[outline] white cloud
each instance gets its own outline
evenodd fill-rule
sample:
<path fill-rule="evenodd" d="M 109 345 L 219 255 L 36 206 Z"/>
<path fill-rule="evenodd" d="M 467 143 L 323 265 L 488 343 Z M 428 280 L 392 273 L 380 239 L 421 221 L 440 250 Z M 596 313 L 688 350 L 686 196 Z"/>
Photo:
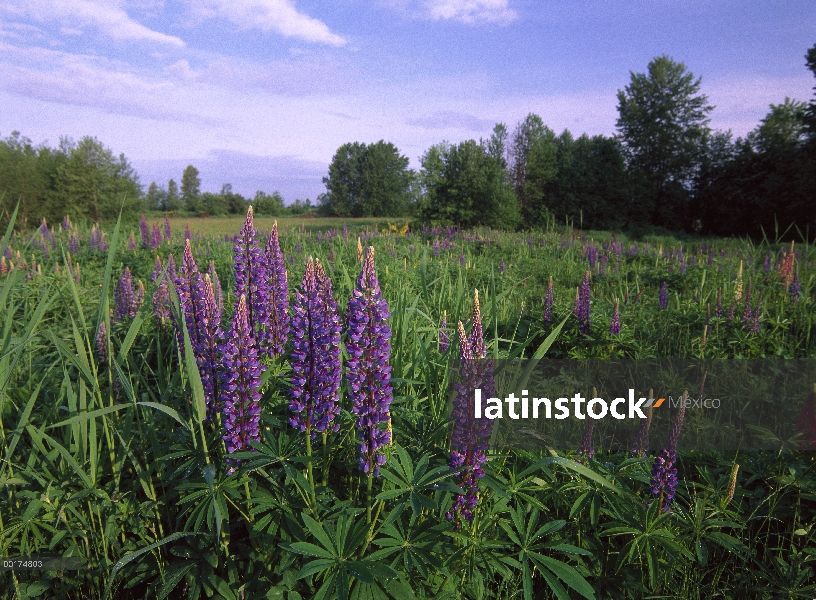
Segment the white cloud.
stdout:
<path fill-rule="evenodd" d="M 332 32 L 326 24 L 319 20 L 299 12 L 295 6 L 293 0 L 190 0 L 193 10 L 199 15 L 205 17 L 219 17 L 224 18 L 245 29 L 258 29 L 264 31 L 274 31 L 286 37 L 295 38 L 311 42 L 323 43 L 335 46 L 343 46 L 347 41 L 342 37 Z"/>
<path fill-rule="evenodd" d="M 163 69 L 165 73 L 181 80 L 193 80 L 198 77 L 198 73 L 192 69 L 188 61 L 183 59 L 181 59 Z"/>
<path fill-rule="evenodd" d="M 478 25 L 494 23 L 506 24 L 518 18 L 517 12 L 509 7 L 509 0 L 378 0 L 379 4 L 401 13 L 409 18 L 422 19 L 428 19 L 436 21 L 455 21 L 471 25 Z"/>
<path fill-rule="evenodd" d="M 510 0 L 427 0 L 426 7 L 430 18 L 437 20 L 454 20 L 469 24 L 494 23 L 507 23 L 517 18 L 517 13 L 508 6 Z"/>
<path fill-rule="evenodd" d="M 36 47 L 18 47 L 0 42 L 0 89 L 28 98 L 67 105 L 96 107 L 106 112 L 163 120 L 198 121 L 214 123 L 216 119 L 200 116 L 177 107 L 189 105 L 179 96 L 185 93 L 170 81 L 145 77 L 133 72 L 125 65 L 113 62 L 101 57 L 52 50 Z"/>
<path fill-rule="evenodd" d="M 95 27 L 103 34 L 113 39 L 121 41 L 142 41 L 181 47 L 185 45 L 180 38 L 152 30 L 129 17 L 125 10 L 112 1 L 76 0 L 27 0 L 23 2 L 0 2 L 0 11 L 22 17 L 26 16 L 40 22 L 56 21 L 71 29 L 76 29 L 76 25 L 86 25 Z"/>

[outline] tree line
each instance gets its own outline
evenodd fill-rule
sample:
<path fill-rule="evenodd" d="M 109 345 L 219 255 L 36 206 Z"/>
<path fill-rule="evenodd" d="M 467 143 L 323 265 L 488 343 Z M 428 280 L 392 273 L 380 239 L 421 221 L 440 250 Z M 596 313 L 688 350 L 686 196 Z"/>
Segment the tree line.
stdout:
<path fill-rule="evenodd" d="M 280 193 L 258 191 L 253 198 L 244 198 L 225 183 L 219 193 L 201 192 L 199 172 L 192 164 L 185 168 L 178 183 L 171 178 L 165 186 L 152 182 L 144 192 L 137 175 L 123 155 L 116 156 L 94 138 L 86 137 L 77 142 L 62 138 L 57 148 L 36 146 L 16 132 L 0 142 L 0 224 L 21 199 L 21 222 L 53 221 L 68 213 L 73 218 L 94 221 L 115 218 L 124 199 L 124 216 L 135 218 L 139 211 L 180 211 L 194 215 L 243 214 L 250 202 L 258 215 L 277 216 L 315 211 L 330 217 L 411 217 L 430 225 L 486 226 L 504 229 L 539 228 L 554 223 L 570 223 L 581 228 L 624 230 L 636 234 L 657 228 L 717 235 L 780 235 L 813 237 L 816 230 L 816 96 L 808 103 L 787 98 L 771 108 L 755 129 L 741 139 L 709 127 L 712 107 L 701 90 L 701 82 L 683 64 L 664 55 L 652 59 L 645 73 L 630 73 L 630 83 L 617 93 L 617 135 L 575 136 L 567 129 L 558 135 L 532 112 L 511 131 L 499 122 L 487 139 L 435 143 L 421 157 L 419 170 L 409 169 L 409 160 L 391 142 L 346 143 L 337 150 L 323 179 L 326 189 L 314 207 L 308 199 L 285 206 Z M 816 76 L 816 44 L 805 55 L 807 68 Z"/>
<path fill-rule="evenodd" d="M 631 231 L 636 234 L 657 228 L 706 234 L 729 235 L 813 237 L 816 232 L 816 97 L 807 103 L 786 98 L 781 104 L 772 104 L 766 117 L 746 137 L 734 139 L 730 131 L 713 131 L 709 126 L 712 107 L 700 91 L 701 83 L 683 64 L 663 55 L 651 60 L 645 73 L 631 73 L 630 84 L 618 92 L 617 136 L 574 136 L 568 129 L 558 134 L 532 112 L 510 132 L 504 123 L 497 124 L 488 139 L 436 144 L 423 154 L 419 171 L 408 170 L 408 159 L 392 144 L 381 141 L 373 144 L 349 143 L 338 148 L 324 180 L 327 191 L 318 199 L 323 214 L 350 217 L 412 215 L 431 225 L 487 226 L 507 229 L 543 227 L 550 223 L 570 223 L 585 228 Z M 805 54 L 807 68 L 816 76 L 816 44 Z"/>

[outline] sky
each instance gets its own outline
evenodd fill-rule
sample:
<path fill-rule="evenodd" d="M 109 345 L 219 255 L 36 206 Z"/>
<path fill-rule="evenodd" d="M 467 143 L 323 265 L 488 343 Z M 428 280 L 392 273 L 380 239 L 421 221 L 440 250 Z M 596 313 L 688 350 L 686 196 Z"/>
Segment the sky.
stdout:
<path fill-rule="evenodd" d="M 419 169 L 421 155 L 434 143 L 487 138 L 496 122 L 504 122 L 511 132 L 528 113 L 536 113 L 556 132 L 614 135 L 618 93 L 658 55 L 666 54 L 702 79 L 701 90 L 712 104 L 711 127 L 743 136 L 755 127 L 770 107 L 789 97 L 805 101 L 814 97 L 814 78 L 805 66 L 804 54 L 816 41 L 816 3 L 812 0 L 771 0 L 767 2 L 653 0 L 211 0 L 0 0 L 0 138 L 17 131 L 37 144 L 57 145 L 61 137 L 94 136 L 117 154 L 124 153 L 138 173 L 142 185 L 179 180 L 186 164 L 199 168 L 203 191 L 219 191 L 225 182 L 249 198 L 258 190 L 280 192 L 288 204 L 296 198 L 315 198 L 326 189 L 321 181 L 335 152 L 343 143 L 389 141 Z"/>

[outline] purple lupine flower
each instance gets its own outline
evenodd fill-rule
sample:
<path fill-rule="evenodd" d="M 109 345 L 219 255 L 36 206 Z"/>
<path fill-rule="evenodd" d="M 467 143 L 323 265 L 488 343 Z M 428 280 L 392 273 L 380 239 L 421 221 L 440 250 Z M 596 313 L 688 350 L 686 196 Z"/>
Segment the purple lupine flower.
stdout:
<path fill-rule="evenodd" d="M 278 232 L 277 220 L 273 225 L 263 258 L 263 263 L 265 270 L 265 290 L 267 297 L 266 317 L 267 321 L 262 336 L 262 347 L 272 356 L 279 356 L 283 354 L 290 327 L 289 310 L 289 294 L 287 274 L 284 255 L 280 247 Z"/>
<path fill-rule="evenodd" d="M 661 310 L 666 310 L 668 303 L 668 295 L 667 284 L 664 280 L 660 289 L 659 296 L 659 306 Z"/>
<path fill-rule="evenodd" d="M 62 222 L 62 227 L 64 231 L 72 230 L 72 226 L 69 215 L 65 215 Z"/>
<path fill-rule="evenodd" d="M 216 293 L 210 278 L 200 273 L 192 252 L 190 240 L 186 240 L 182 263 L 175 280 L 181 312 L 184 317 L 195 359 L 201 376 L 207 410 L 207 418 L 213 418 L 218 398 L 216 367 L 218 363 L 217 358 L 219 353 L 218 346 L 223 336 L 221 328 L 221 311 L 217 304 Z M 183 335 L 181 327 L 176 323 L 179 344 L 183 349 Z M 172 255 L 168 259 L 168 274 L 175 265 L 170 262 Z"/>
<path fill-rule="evenodd" d="M 487 359 L 487 350 L 483 339 L 480 309 L 477 289 L 474 294 L 473 324 L 470 337 L 465 332 L 462 322 L 458 321 L 458 329 L 460 349 L 460 371 L 461 381 L 454 385 L 458 395 L 453 400 L 450 466 L 461 470 L 462 476 L 460 486 L 465 493 L 456 495 L 452 508 L 446 515 L 447 519 L 462 518 L 468 521 L 473 519 L 473 512 L 478 502 L 478 479 L 484 476 L 482 466 L 486 461 L 486 453 L 492 431 L 493 422 L 485 417 L 476 418 L 472 408 L 473 389 L 481 389 L 484 397 L 493 397 L 495 393 L 492 359 Z"/>
<path fill-rule="evenodd" d="M 144 214 L 141 214 L 140 225 L 141 239 L 143 247 L 149 248 L 150 244 L 150 233 L 146 219 Z"/>
<path fill-rule="evenodd" d="M 761 291 L 760 293 L 757 304 L 751 319 L 749 330 L 752 334 L 759 334 L 761 327 L 761 319 L 762 297 Z"/>
<path fill-rule="evenodd" d="M 581 285 L 577 292 L 574 306 L 574 310 L 579 322 L 579 332 L 581 336 L 585 336 L 589 335 L 591 330 L 590 309 L 591 296 L 590 273 L 587 269 Z"/>
<path fill-rule="evenodd" d="M 173 279 L 170 276 L 168 265 L 168 272 L 162 277 L 157 286 L 153 296 L 153 304 L 154 314 L 161 324 L 165 324 L 170 319 L 171 313 L 171 302 L 169 290 L 169 282 Z M 162 275 L 163 269 L 160 258 L 157 255 L 151 279 L 154 283 Z"/>
<path fill-rule="evenodd" d="M 616 298 L 615 304 L 614 311 L 610 325 L 610 335 L 620 335 L 621 329 L 621 323 L 619 307 L 619 302 Z"/>
<path fill-rule="evenodd" d="M 798 276 L 798 269 L 794 274 L 788 289 L 789 297 L 792 303 L 797 303 L 801 295 L 801 285 Z"/>
<path fill-rule="evenodd" d="M 443 311 L 443 316 L 439 328 L 439 349 L 440 353 L 444 354 L 448 349 L 450 344 L 450 340 L 449 333 L 447 328 L 447 324 L 446 311 Z"/>
<path fill-rule="evenodd" d="M 348 339 L 346 346 L 349 356 L 347 363 L 347 377 L 350 389 L 349 396 L 353 402 L 352 412 L 356 415 L 359 440 L 360 467 L 363 472 L 372 476 L 379 476 L 379 467 L 387 460 L 380 449 L 390 442 L 390 432 L 380 428 L 380 423 L 387 423 L 390 419 L 390 406 L 393 396 L 391 384 L 390 347 L 391 331 L 387 321 L 390 316 L 387 302 L 383 299 L 375 270 L 373 246 L 369 245 L 356 286 L 349 301 L 345 322 Z"/>
<path fill-rule="evenodd" d="M 98 244 L 98 250 L 105 252 L 108 250 L 108 245 L 104 233 L 98 230 L 99 239 Z"/>
<path fill-rule="evenodd" d="M 204 283 L 202 275 L 199 271 L 192 252 L 190 241 L 186 240 L 181 266 L 174 281 L 179 300 L 179 305 L 186 324 L 194 352 L 202 345 L 200 328 L 199 327 L 203 317 L 201 313 L 202 303 L 204 296 Z M 176 327 L 179 345 L 183 353 L 184 343 L 182 326 L 176 322 Z"/>
<path fill-rule="evenodd" d="M 162 240 L 161 235 L 161 231 L 157 223 L 153 223 L 151 230 L 150 249 L 154 251 L 161 245 Z"/>
<path fill-rule="evenodd" d="M 346 241 L 347 243 L 348 239 L 348 229 L 346 223 L 344 223 L 343 225 L 342 234 L 345 242 Z"/>
<path fill-rule="evenodd" d="M 465 257 L 463 253 L 460 253 L 459 261 L 460 265 L 460 268 L 465 266 Z"/>
<path fill-rule="evenodd" d="M 246 297 L 241 295 L 232 318 L 229 334 L 221 348 L 223 369 L 221 373 L 220 399 L 225 433 L 223 439 L 228 453 L 232 453 L 250 450 L 252 441 L 260 441 L 259 425 L 261 409 L 258 402 L 261 397 L 260 389 L 263 367 L 259 361 L 257 347 L 249 320 L 249 312 Z"/>
<path fill-rule="evenodd" d="M 221 325 L 222 314 L 216 298 L 216 294 L 213 282 L 208 273 L 204 277 L 204 295 L 200 302 L 201 323 L 199 324 L 200 334 L 200 346 L 196 350 L 196 358 L 200 373 L 205 396 L 208 418 L 213 419 L 219 408 L 217 404 L 219 396 L 218 383 L 218 367 L 220 362 L 221 346 L 224 335 Z"/>
<path fill-rule="evenodd" d="M 164 220 L 164 241 L 172 241 L 172 230 L 168 215 L 165 215 Z"/>
<path fill-rule="evenodd" d="M 292 309 L 293 350 L 290 362 L 293 371 L 291 392 L 290 409 L 294 414 L 289 421 L 291 425 L 313 437 L 319 432 L 325 432 L 339 428 L 334 422 L 341 409 L 338 402 L 341 370 L 339 349 L 341 326 L 336 303 L 333 297 L 331 283 L 319 263 L 309 257 L 300 290 L 295 290 L 295 299 Z"/>
<path fill-rule="evenodd" d="M 215 268 L 214 261 L 211 260 L 209 264 L 208 273 L 211 280 L 214 291 L 217 309 L 221 314 L 223 311 L 223 292 L 218 275 Z"/>
<path fill-rule="evenodd" d="M 69 252 L 78 253 L 79 249 L 79 237 L 77 231 L 70 231 L 68 238 L 68 248 Z"/>
<path fill-rule="evenodd" d="M 131 231 L 128 241 L 128 250 L 136 252 L 135 251 L 137 250 L 137 246 L 132 232 Z"/>
<path fill-rule="evenodd" d="M 742 324 L 744 330 L 749 330 L 752 324 L 753 320 L 753 316 L 751 304 L 752 289 L 750 283 L 745 296 L 745 304 L 742 317 Z"/>
<path fill-rule="evenodd" d="M 440 245 L 439 240 L 438 238 L 434 238 L 433 246 L 432 248 L 432 252 L 434 257 L 438 257 L 440 252 Z"/>
<path fill-rule="evenodd" d="M 585 458 L 592 458 L 595 452 L 593 447 L 592 440 L 594 428 L 594 421 L 591 419 L 587 419 L 582 437 L 582 440 L 578 452 L 579 455 Z"/>
<path fill-rule="evenodd" d="M 735 316 L 735 311 L 737 303 L 734 301 L 729 308 L 727 316 L 728 322 L 730 323 L 734 320 Z"/>
<path fill-rule="evenodd" d="M 184 239 L 186 243 L 186 241 L 191 239 L 191 234 L 189 226 L 189 223 L 185 223 Z"/>
<path fill-rule="evenodd" d="M 97 356 L 100 364 L 104 364 L 107 360 L 108 353 L 107 334 L 105 321 L 104 320 L 100 322 L 98 332 L 96 338 L 96 344 Z"/>
<path fill-rule="evenodd" d="M 634 457 L 642 457 L 646 455 L 650 449 L 649 442 L 649 432 L 653 411 L 652 406 L 646 409 L 646 419 L 642 419 L 636 432 L 632 440 L 630 448 L 631 455 Z"/>
<path fill-rule="evenodd" d="M 99 244 L 100 236 L 98 226 L 98 224 L 94 224 L 91 229 L 89 237 L 89 247 L 91 251 L 99 250 Z"/>
<path fill-rule="evenodd" d="M 119 322 L 123 321 L 130 315 L 134 301 L 134 296 L 135 292 L 134 288 L 133 279 L 129 267 L 126 267 L 123 274 L 117 283 L 114 295 L 114 321 Z"/>
<path fill-rule="evenodd" d="M 504 274 L 505 273 L 507 268 L 505 263 L 503 259 L 499 265 L 499 269 L 500 273 Z"/>
<path fill-rule="evenodd" d="M 134 318 L 140 309 L 144 300 L 145 290 L 144 283 L 140 280 L 138 280 L 133 293 L 132 302 L 128 314 L 129 318 Z"/>
<path fill-rule="evenodd" d="M 248 315 L 250 326 L 253 330 L 253 339 L 259 342 L 260 334 L 268 325 L 269 311 L 268 302 L 267 279 L 263 253 L 256 240 L 256 231 L 254 225 L 254 215 L 251 205 L 248 210 L 245 222 L 237 237 L 233 250 L 234 254 L 235 290 L 236 302 L 242 295 L 246 296 Z"/>
<path fill-rule="evenodd" d="M 681 402 L 678 412 L 669 432 L 669 436 L 666 445 L 655 459 L 652 470 L 651 489 L 652 494 L 659 497 L 662 502 L 662 510 L 668 510 L 676 492 L 678 480 L 676 462 L 677 444 L 682 428 L 685 410 L 685 402 Z"/>
<path fill-rule="evenodd" d="M 552 316 L 552 309 L 554 301 L 553 279 L 550 275 L 548 286 L 545 294 L 544 305 L 544 323 L 548 324 L 551 320 Z"/>
<path fill-rule="evenodd" d="M 296 244 L 295 252 L 299 254 L 302 253 L 302 247 L 301 242 L 299 237 Z"/>

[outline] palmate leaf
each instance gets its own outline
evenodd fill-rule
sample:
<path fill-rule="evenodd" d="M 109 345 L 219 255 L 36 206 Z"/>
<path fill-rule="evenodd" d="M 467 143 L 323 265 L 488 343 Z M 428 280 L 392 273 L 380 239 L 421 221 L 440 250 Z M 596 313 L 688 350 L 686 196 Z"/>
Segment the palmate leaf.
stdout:
<path fill-rule="evenodd" d="M 382 527 L 380 531 L 382 536 L 375 539 L 372 543 L 380 548 L 369 556 L 373 560 L 390 559 L 392 567 L 402 568 L 407 574 L 416 571 L 425 579 L 429 579 L 432 573 L 446 573 L 440 556 L 451 553 L 456 547 L 446 543 L 440 539 L 440 532 L 450 528 L 450 524 L 446 523 L 439 524 L 430 519 L 415 525 L 403 528 L 398 524 L 389 524 Z"/>
<path fill-rule="evenodd" d="M 399 574 L 391 567 L 369 558 L 356 561 L 356 552 L 365 541 L 368 527 L 364 520 L 358 518 L 360 511 L 343 510 L 336 516 L 336 525 L 332 527 L 318 522 L 306 513 L 302 513 L 302 520 L 307 531 L 318 541 L 320 545 L 307 542 L 295 542 L 280 544 L 285 549 L 294 553 L 317 558 L 303 566 L 297 575 L 297 579 L 316 576 L 324 580 L 314 598 L 348 598 L 352 583 L 356 581 L 372 585 L 377 580 L 397 578 Z"/>
<path fill-rule="evenodd" d="M 523 591 L 525 600 L 532 600 L 533 596 L 530 562 L 539 570 L 553 592 L 560 598 L 568 599 L 569 597 L 561 582 L 590 600 L 594 600 L 594 590 L 584 578 L 575 568 L 559 560 L 544 554 L 544 551 L 558 551 L 576 554 L 591 555 L 588 551 L 557 540 L 546 540 L 548 536 L 560 532 L 567 525 L 565 520 L 554 520 L 539 526 L 540 511 L 534 507 L 528 514 L 527 507 L 520 505 L 510 511 L 510 521 L 503 520 L 498 523 L 512 543 L 513 549 L 517 554 L 517 563 L 523 571 Z"/>
<path fill-rule="evenodd" d="M 451 484 L 445 486 L 444 480 L 455 475 L 457 471 L 444 464 L 429 470 L 429 454 L 423 454 L 415 466 L 408 452 L 398 444 L 395 444 L 395 452 L 390 463 L 391 469 L 382 468 L 381 472 L 384 478 L 396 487 L 391 490 L 386 490 L 377 495 L 377 500 L 386 500 L 398 498 L 403 498 L 403 502 L 410 503 L 414 516 L 419 516 L 423 508 L 434 510 L 438 504 L 429 496 L 442 487 L 449 487 L 454 491 L 459 489 Z"/>

